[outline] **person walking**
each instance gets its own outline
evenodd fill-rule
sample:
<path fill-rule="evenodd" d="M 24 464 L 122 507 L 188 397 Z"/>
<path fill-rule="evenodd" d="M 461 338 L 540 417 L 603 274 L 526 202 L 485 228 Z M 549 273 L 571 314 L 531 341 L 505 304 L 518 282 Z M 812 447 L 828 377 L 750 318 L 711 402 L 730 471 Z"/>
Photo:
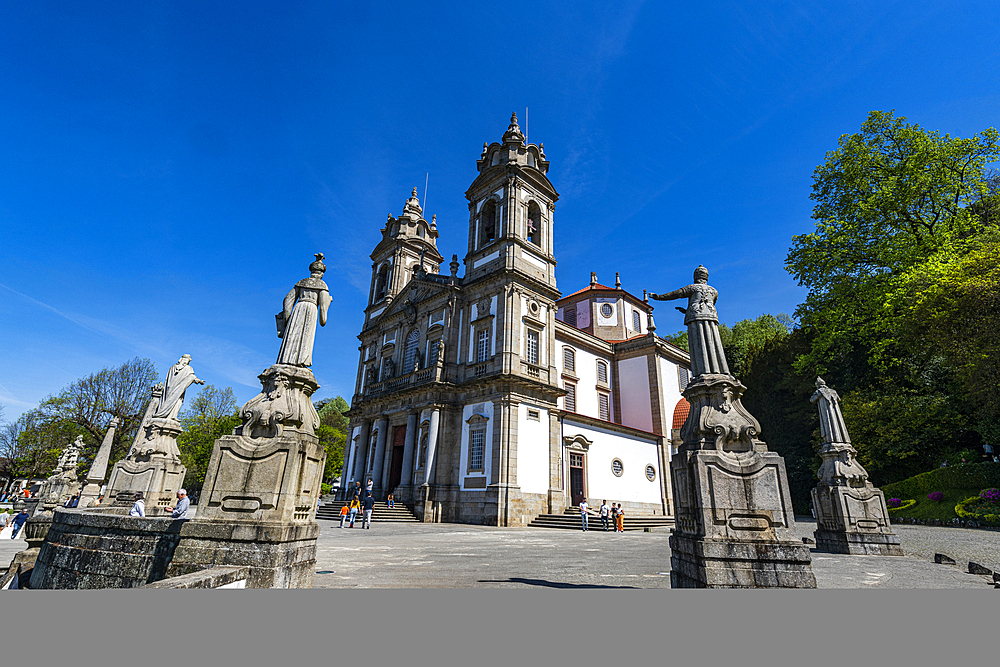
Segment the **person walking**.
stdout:
<path fill-rule="evenodd" d="M 357 495 L 352 498 L 350 505 L 350 528 L 354 528 L 355 521 L 358 513 L 360 509 L 360 503 L 359 499 Z"/>
<path fill-rule="evenodd" d="M 579 503 L 579 507 L 581 515 L 582 526 L 582 530 L 586 532 L 588 529 L 588 516 L 587 512 L 589 507 L 587 502 L 585 498 Z"/>
<path fill-rule="evenodd" d="M 344 503 L 341 508 L 340 513 L 341 520 L 340 521 L 340 528 L 344 528 L 349 512 L 349 507 L 347 503 Z"/>
<path fill-rule="evenodd" d="M 371 524 L 371 518 L 375 501 L 371 492 L 368 492 L 362 503 L 364 514 L 364 520 L 363 527 L 369 529 Z"/>
<path fill-rule="evenodd" d="M 129 516 L 136 517 L 145 517 L 145 509 L 143 496 L 143 492 L 140 491 L 135 493 L 135 501 L 129 512 Z"/>
<path fill-rule="evenodd" d="M 16 515 L 12 522 L 13 528 L 11 535 L 11 539 L 15 539 L 20 530 L 29 517 L 27 509 L 26 508 Z"/>
<path fill-rule="evenodd" d="M 617 526 L 618 532 L 624 532 L 624 511 L 620 502 L 617 505 Z"/>
<path fill-rule="evenodd" d="M 601 521 L 605 532 L 608 532 L 609 526 L 609 513 L 610 511 L 606 499 L 604 499 L 599 509 Z"/>

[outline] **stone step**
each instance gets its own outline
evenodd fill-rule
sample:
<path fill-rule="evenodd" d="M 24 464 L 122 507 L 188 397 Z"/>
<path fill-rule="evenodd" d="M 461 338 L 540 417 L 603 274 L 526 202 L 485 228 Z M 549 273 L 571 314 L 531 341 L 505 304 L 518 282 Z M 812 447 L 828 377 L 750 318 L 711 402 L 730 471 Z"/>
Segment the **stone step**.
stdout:
<path fill-rule="evenodd" d="M 581 521 L 578 509 L 575 513 L 551 514 L 544 514 L 537 517 L 528 524 L 531 527 L 576 530 L 581 530 Z M 674 527 L 674 521 L 673 517 L 652 515 L 625 515 L 624 528 L 627 531 L 643 530 L 648 528 Z M 589 515 L 588 526 L 590 530 L 603 531 L 603 526 L 599 516 Z"/>
<path fill-rule="evenodd" d="M 419 522 L 411 508 L 397 502 L 393 508 L 389 508 L 387 503 L 377 501 L 373 507 L 372 516 L 372 521 L 391 522 Z M 342 506 L 349 503 L 345 501 L 334 501 L 320 506 L 317 512 L 317 519 L 340 521 L 340 511 Z M 363 521 L 363 515 L 360 511 L 355 521 Z"/>

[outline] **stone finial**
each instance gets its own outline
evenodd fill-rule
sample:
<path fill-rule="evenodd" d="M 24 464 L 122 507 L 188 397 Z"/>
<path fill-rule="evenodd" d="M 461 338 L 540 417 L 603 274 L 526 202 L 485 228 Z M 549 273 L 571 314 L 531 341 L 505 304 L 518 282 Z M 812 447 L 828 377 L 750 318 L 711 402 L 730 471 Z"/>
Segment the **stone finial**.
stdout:
<path fill-rule="evenodd" d="M 656 330 L 654 319 L 651 312 L 648 316 L 648 324 L 647 329 L 650 333 L 654 333 Z"/>
<path fill-rule="evenodd" d="M 453 258 L 449 265 L 452 277 L 457 277 L 459 267 L 459 263 L 457 258 L 457 254 L 453 254 Z"/>
<path fill-rule="evenodd" d="M 621 282 L 619 272 L 616 272 L 616 278 L 615 287 L 619 289 L 621 289 Z"/>
<path fill-rule="evenodd" d="M 437 230 L 436 218 L 436 214 L 432 215 L 432 219 L 430 224 L 430 228 L 433 232 Z"/>
<path fill-rule="evenodd" d="M 596 272 L 591 272 L 591 276 L 590 283 L 591 286 L 595 286 L 597 283 L 597 276 Z"/>
<path fill-rule="evenodd" d="M 648 293 L 646 289 L 643 289 L 643 301 L 648 304 Z"/>
<path fill-rule="evenodd" d="M 409 198 L 404 206 L 403 215 L 419 218 L 423 212 L 419 200 L 416 187 L 414 187 Z"/>
<path fill-rule="evenodd" d="M 512 113 L 510 124 L 506 132 L 504 133 L 503 138 L 504 143 L 514 142 L 517 143 L 522 143 L 525 138 L 519 127 L 517 120 L 516 113 Z"/>
<path fill-rule="evenodd" d="M 488 145 L 487 142 L 484 142 L 483 146 L 483 150 L 480 158 L 484 158 L 486 154 L 488 149 Z"/>

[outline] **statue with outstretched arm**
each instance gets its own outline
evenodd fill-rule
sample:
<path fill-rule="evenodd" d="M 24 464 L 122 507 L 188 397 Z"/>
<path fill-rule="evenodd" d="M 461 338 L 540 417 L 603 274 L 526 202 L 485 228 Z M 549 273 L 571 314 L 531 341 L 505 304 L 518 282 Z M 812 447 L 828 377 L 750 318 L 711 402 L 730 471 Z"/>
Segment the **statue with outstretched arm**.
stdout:
<path fill-rule="evenodd" d="M 688 298 L 688 305 L 686 309 L 678 307 L 677 310 L 685 314 L 685 323 L 688 328 L 688 343 L 691 362 L 691 372 L 693 377 L 705 374 L 722 374 L 729 375 L 729 371 L 718 329 L 718 316 L 715 306 L 718 296 L 717 290 L 707 284 L 708 270 L 701 265 L 694 271 L 694 283 L 665 294 L 648 293 L 648 297 L 655 300 L 666 301 Z"/>
<path fill-rule="evenodd" d="M 191 356 L 186 354 L 181 357 L 177 363 L 168 370 L 164 385 L 163 392 L 156 408 L 151 415 L 151 418 L 176 420 L 182 405 L 186 389 L 192 384 L 204 385 L 205 381 L 198 379 L 190 365 Z"/>

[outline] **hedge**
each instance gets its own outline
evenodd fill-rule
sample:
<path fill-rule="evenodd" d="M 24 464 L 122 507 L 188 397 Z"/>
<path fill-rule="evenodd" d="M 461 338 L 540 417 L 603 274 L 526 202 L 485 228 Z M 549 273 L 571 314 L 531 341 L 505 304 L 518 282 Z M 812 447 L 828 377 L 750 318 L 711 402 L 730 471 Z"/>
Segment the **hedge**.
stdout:
<path fill-rule="evenodd" d="M 916 499 L 910 499 L 902 502 L 900 506 L 895 508 L 889 507 L 888 510 L 889 514 L 896 512 L 909 508 L 916 504 Z"/>
<path fill-rule="evenodd" d="M 968 511 L 972 508 L 979 509 L 984 505 L 996 507 L 993 503 L 989 503 L 978 496 L 973 496 L 958 503 L 955 507 L 955 511 L 958 516 L 963 519 L 972 519 L 987 525 L 1000 525 L 1000 514 L 994 513 L 981 514 L 975 511 Z"/>
<path fill-rule="evenodd" d="M 1000 487 L 1000 464 L 991 462 L 970 463 L 940 468 L 882 487 L 883 492 L 889 497 L 906 498 L 926 497 L 928 493 L 945 489 Z"/>

